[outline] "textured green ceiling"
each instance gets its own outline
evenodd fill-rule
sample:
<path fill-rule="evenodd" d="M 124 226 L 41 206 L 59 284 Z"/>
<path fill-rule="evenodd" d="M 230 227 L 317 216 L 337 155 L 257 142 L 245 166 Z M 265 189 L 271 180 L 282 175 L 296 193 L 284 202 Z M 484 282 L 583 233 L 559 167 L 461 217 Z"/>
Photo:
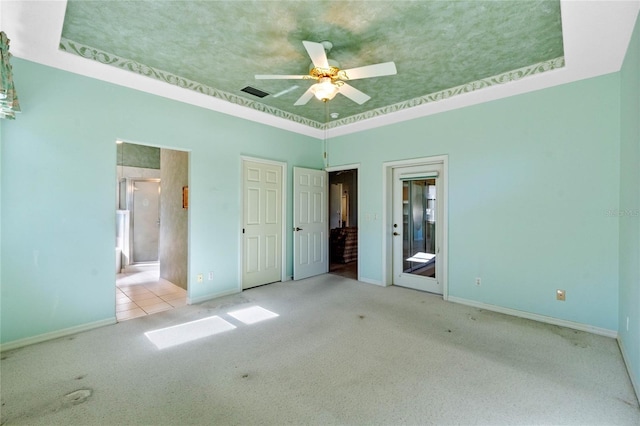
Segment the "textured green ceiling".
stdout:
<path fill-rule="evenodd" d="M 314 81 L 302 80 L 254 80 L 254 74 L 307 74 L 310 61 L 301 41 L 331 41 L 334 46 L 328 56 L 339 62 L 344 69 L 390 61 L 396 62 L 398 75 L 358 80 L 349 83 L 372 98 L 361 106 L 341 95 L 328 103 L 328 111 L 340 113 L 330 126 L 343 124 L 418 105 L 465 92 L 551 70 L 564 65 L 561 21 L 559 0 L 475 1 L 105 1 L 68 0 L 60 47 L 68 52 L 162 80 L 315 127 L 322 127 L 326 114 L 323 103 L 314 99 L 304 106 L 292 105 Z M 274 95 L 295 85 L 299 87 L 277 97 L 269 96 L 261 99 L 240 90 L 248 85 Z"/>

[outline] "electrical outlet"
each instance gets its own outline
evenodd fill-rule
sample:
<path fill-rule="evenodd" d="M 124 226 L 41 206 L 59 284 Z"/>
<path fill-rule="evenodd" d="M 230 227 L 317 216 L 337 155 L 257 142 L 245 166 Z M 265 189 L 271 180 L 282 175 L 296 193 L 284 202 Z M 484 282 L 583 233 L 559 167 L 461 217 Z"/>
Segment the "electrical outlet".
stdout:
<path fill-rule="evenodd" d="M 212 272 L 211 270 L 208 274 L 208 280 L 211 280 L 209 281 L 213 280 L 214 276 L 213 270 Z"/>
<path fill-rule="evenodd" d="M 478 286 L 482 285 L 481 284 L 481 279 L 480 277 L 476 277 L 475 281 L 475 285 Z"/>
<path fill-rule="evenodd" d="M 197 281 L 198 283 L 202 283 L 204 279 L 204 277 L 202 273 L 201 273 L 197 275 Z"/>
<path fill-rule="evenodd" d="M 558 289 L 556 292 L 556 299 L 560 301 L 565 301 L 565 299 L 566 295 L 565 290 Z"/>

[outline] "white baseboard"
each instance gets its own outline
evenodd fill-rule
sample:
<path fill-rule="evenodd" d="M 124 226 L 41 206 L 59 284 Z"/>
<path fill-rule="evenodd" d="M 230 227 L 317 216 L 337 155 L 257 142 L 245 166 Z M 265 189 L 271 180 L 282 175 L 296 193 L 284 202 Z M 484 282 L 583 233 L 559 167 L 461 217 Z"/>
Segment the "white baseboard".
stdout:
<path fill-rule="evenodd" d="M 447 301 L 462 304 L 478 308 L 536 321 L 583 331 L 616 339 L 618 335 L 617 331 L 593 326 L 587 324 L 579 323 L 527 312 L 499 306 L 487 304 L 453 296 L 448 296 Z"/>
<path fill-rule="evenodd" d="M 379 286 L 384 286 L 384 284 L 380 281 L 362 277 L 358 277 L 358 281 L 369 284 L 371 284 Z"/>
<path fill-rule="evenodd" d="M 620 336 L 618 336 L 617 340 L 622 356 L 624 362 L 628 372 L 632 371 L 630 364 L 628 362 L 628 358 L 626 350 L 623 342 L 620 338 Z M 636 395 L 638 401 L 640 404 L 640 384 L 632 374 L 628 374 Z"/>
<path fill-rule="evenodd" d="M 77 326 L 76 326 L 39 335 L 9 342 L 0 345 L 0 352 L 11 350 L 30 345 L 71 335 L 109 325 L 117 324 L 116 317 L 112 317 L 110 318 Z"/>
<path fill-rule="evenodd" d="M 236 294 L 242 291 L 238 289 L 232 289 L 225 291 L 221 292 L 207 295 L 196 298 L 191 298 L 187 297 L 187 304 L 189 305 L 202 303 L 208 301 L 225 296 Z"/>

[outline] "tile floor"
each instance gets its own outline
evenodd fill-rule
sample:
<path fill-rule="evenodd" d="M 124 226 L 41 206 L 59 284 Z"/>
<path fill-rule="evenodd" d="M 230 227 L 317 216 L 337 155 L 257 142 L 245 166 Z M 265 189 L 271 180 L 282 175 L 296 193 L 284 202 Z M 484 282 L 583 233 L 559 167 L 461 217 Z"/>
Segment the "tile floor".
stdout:
<path fill-rule="evenodd" d="M 116 285 L 116 315 L 118 322 L 150 314 L 175 308 L 186 304 L 186 290 L 170 282 L 159 277 L 159 272 L 155 267 L 150 270 L 117 274 Z"/>

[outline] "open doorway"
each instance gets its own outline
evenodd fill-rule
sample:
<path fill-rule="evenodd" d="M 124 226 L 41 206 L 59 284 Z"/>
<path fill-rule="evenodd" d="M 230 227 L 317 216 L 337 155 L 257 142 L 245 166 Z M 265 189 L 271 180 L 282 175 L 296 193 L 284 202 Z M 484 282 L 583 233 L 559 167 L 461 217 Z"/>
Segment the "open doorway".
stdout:
<path fill-rule="evenodd" d="M 329 268 L 330 273 L 353 279 L 358 279 L 358 168 L 349 168 L 349 169 L 330 171 L 329 176 L 329 257 L 330 261 Z"/>
<path fill-rule="evenodd" d="M 186 152 L 117 141 L 116 250 L 116 318 L 120 321 L 171 309 L 186 304 L 187 293 L 188 263 L 187 243 L 188 239 L 188 176 L 189 158 Z"/>

